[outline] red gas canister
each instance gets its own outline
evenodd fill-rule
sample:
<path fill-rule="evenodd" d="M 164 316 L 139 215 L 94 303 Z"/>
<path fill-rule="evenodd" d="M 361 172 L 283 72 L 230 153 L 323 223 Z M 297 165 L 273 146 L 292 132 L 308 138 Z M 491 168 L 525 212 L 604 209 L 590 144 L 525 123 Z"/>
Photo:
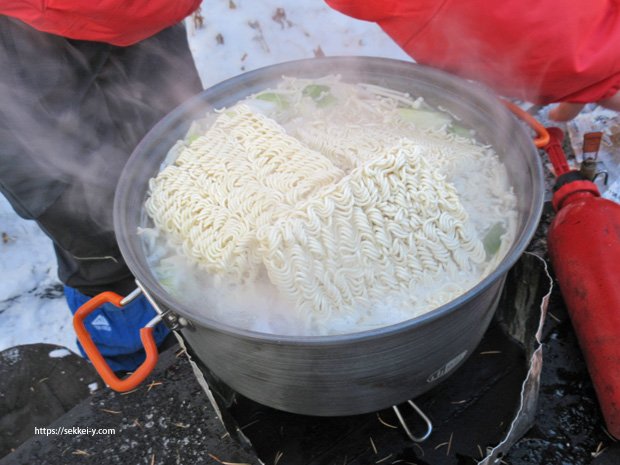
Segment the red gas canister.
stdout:
<path fill-rule="evenodd" d="M 575 171 L 570 171 L 559 176 L 552 203 L 557 213 L 548 231 L 548 250 L 556 276 L 591 377 L 608 430 L 615 437 L 620 439 L 620 204 L 601 198 L 597 186 Z"/>

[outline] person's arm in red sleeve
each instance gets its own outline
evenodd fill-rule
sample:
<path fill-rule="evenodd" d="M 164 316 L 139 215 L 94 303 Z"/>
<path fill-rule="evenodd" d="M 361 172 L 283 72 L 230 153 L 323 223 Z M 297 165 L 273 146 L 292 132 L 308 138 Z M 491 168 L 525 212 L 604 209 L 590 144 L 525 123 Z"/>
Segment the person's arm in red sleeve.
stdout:
<path fill-rule="evenodd" d="M 119 46 L 127 46 L 143 40 L 172 25 L 177 23 L 197 9 L 200 5 L 200 0 L 57 0 L 5 0 L 0 3 L 0 14 L 16 18 L 38 30 L 72 39 L 110 43 Z"/>
<path fill-rule="evenodd" d="M 593 102 L 620 111 L 620 0 L 540 0 L 536 1 L 508 0 L 501 2 L 490 0 L 325 0 L 329 5 L 345 14 L 361 19 L 375 22 L 417 62 L 484 83 L 503 95 L 543 104 L 565 102 L 552 111 L 550 116 L 563 121 L 575 116 L 585 103 Z"/>
<path fill-rule="evenodd" d="M 556 121 L 567 121 L 572 119 L 578 115 L 585 105 L 584 103 L 577 103 L 563 102 L 549 111 L 549 118 Z M 596 103 L 603 107 L 620 112 L 620 92 L 617 92 L 615 95 L 607 99 L 598 100 Z"/>

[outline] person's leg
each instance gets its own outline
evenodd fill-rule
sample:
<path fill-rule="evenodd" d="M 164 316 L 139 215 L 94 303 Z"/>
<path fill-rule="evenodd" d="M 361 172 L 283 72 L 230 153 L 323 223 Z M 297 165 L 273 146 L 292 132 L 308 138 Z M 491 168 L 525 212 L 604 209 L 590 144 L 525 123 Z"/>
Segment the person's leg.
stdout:
<path fill-rule="evenodd" d="M 152 126 L 168 112 L 187 98 L 202 90 L 192 61 L 183 28 L 175 26 L 133 47 L 120 48 L 102 44 L 69 40 L 36 31 L 14 20 L 0 17 L 0 66 L 4 70 L 0 78 L 0 89 L 4 99 L 0 112 L 0 189 L 22 217 L 35 220 L 53 241 L 58 257 L 60 279 L 67 285 L 67 300 L 73 312 L 89 296 L 109 290 L 125 295 L 135 287 L 133 279 L 120 254 L 114 236 L 112 220 L 113 195 L 119 175 L 133 148 Z M 121 353 L 132 354 L 139 345 L 138 328 L 153 316 L 153 310 L 142 300 L 121 311 L 111 307 L 102 309 L 88 321 L 100 322 L 89 327 L 95 342 L 101 345 L 102 353 L 119 369 L 134 369 L 142 357 L 120 360 Z M 166 335 L 163 327 L 158 334 L 160 340 Z M 124 332 L 125 325 L 134 326 Z M 118 334 L 117 325 L 123 325 Z"/>
<path fill-rule="evenodd" d="M 53 205 L 36 219 L 54 240 L 59 260 L 59 278 L 67 285 L 89 296 L 109 289 L 123 295 L 136 288 L 118 248 L 113 231 L 112 210 L 115 187 L 124 166 L 133 149 L 150 129 L 164 116 L 188 98 L 200 92 L 201 86 L 188 46 L 184 28 L 176 25 L 132 47 L 109 47 L 105 59 L 91 77 L 90 85 L 85 89 L 75 107 L 79 119 L 73 121 L 69 130 L 74 134 L 89 134 L 89 140 L 83 142 L 89 149 L 68 171 L 71 182 Z M 76 49 L 84 44 L 74 41 L 67 41 L 69 47 Z"/>

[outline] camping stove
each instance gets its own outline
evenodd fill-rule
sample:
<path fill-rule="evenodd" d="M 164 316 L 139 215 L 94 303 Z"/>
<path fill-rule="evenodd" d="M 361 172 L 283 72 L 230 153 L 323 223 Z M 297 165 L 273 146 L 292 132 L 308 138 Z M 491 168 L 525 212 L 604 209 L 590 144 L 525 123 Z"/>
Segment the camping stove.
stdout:
<path fill-rule="evenodd" d="M 194 371 L 230 435 L 240 441 L 249 441 L 265 463 L 332 463 L 361 464 L 374 463 L 457 464 L 464 457 L 469 457 L 481 465 L 500 463 L 502 456 L 534 423 L 542 360 L 540 338 L 551 282 L 544 261 L 534 255 L 525 254 L 509 274 L 495 319 L 477 349 L 455 373 L 434 389 L 415 399 L 382 411 L 346 417 L 317 417 L 292 414 L 261 405 L 235 392 L 219 380 L 198 358 L 192 356 L 191 349 L 179 336 L 182 345 L 188 350 Z"/>

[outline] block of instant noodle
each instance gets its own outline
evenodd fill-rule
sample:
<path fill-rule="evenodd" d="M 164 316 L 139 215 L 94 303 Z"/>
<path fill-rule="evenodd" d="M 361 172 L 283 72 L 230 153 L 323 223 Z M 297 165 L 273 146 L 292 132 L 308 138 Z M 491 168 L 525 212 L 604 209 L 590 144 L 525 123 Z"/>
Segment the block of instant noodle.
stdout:
<path fill-rule="evenodd" d="M 228 282 L 243 284 L 257 279 L 263 270 L 285 300 L 316 323 L 328 318 L 334 313 L 347 314 L 393 294 L 416 299 L 415 289 L 421 281 L 439 273 L 470 270 L 485 259 L 484 247 L 475 232 L 453 186 L 423 157 L 423 149 L 410 140 L 395 138 L 374 157 L 363 161 L 346 174 L 326 157 L 289 136 L 278 123 L 241 103 L 221 113 L 209 130 L 182 150 L 177 160 L 152 179 L 146 207 L 156 226 L 181 244 L 183 252 L 210 273 Z"/>

